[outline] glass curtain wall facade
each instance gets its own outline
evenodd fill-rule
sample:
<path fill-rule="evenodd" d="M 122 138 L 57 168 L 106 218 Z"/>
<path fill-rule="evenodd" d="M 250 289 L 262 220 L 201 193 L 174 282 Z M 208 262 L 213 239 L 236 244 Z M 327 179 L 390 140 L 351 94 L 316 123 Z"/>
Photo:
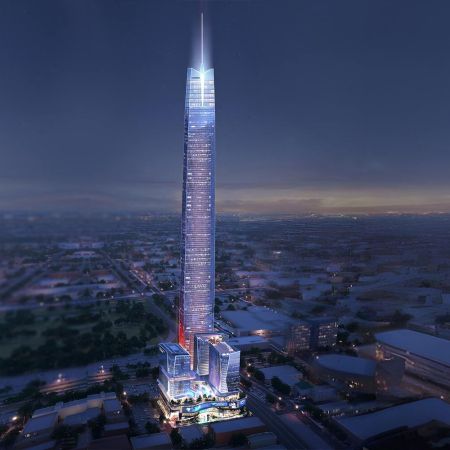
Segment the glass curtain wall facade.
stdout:
<path fill-rule="evenodd" d="M 216 344 L 210 344 L 209 381 L 212 387 L 219 396 L 225 396 L 239 391 L 240 372 L 240 351 L 236 350 L 225 342 L 221 342 Z"/>
<path fill-rule="evenodd" d="M 168 343 L 159 344 L 160 355 L 159 360 L 159 366 L 160 370 L 159 377 L 159 382 L 162 386 L 165 393 L 171 398 L 183 397 L 190 389 L 190 385 L 191 381 L 194 377 L 190 370 L 190 356 L 188 352 L 178 344 Z"/>
<path fill-rule="evenodd" d="M 196 335 L 194 341 L 195 342 L 194 349 L 194 369 L 199 376 L 209 376 L 210 343 L 217 343 L 223 341 L 223 335 L 219 333 L 215 333 L 213 334 L 206 334 Z"/>
<path fill-rule="evenodd" d="M 181 292 L 180 290 L 178 341 L 188 351 L 194 360 L 194 334 L 211 333 L 214 329 L 215 238 L 215 109 L 214 70 L 197 70 L 190 67 L 187 72 L 185 107 L 184 154 L 182 212 L 181 261 Z"/>

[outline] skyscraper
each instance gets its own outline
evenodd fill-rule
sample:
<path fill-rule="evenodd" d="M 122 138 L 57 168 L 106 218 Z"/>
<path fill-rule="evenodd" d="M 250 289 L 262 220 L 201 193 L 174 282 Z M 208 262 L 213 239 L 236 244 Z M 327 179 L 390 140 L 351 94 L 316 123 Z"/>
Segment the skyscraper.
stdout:
<path fill-rule="evenodd" d="M 161 396 L 157 402 L 163 415 L 173 423 L 191 423 L 195 421 L 202 423 L 239 417 L 247 414 L 245 397 L 239 390 L 240 352 L 224 342 L 225 336 L 214 330 L 215 236 L 215 98 L 213 69 L 204 69 L 202 44 L 202 62 L 199 69 L 189 68 L 187 72 L 185 107 L 181 255 L 181 287 L 178 314 L 178 343 L 163 343 L 159 344 L 160 358 L 158 384 Z"/>
<path fill-rule="evenodd" d="M 193 358 L 194 335 L 201 333 L 212 333 L 214 329 L 215 237 L 215 105 L 214 72 L 212 68 L 205 70 L 202 57 L 202 62 L 199 69 L 188 68 L 187 72 L 184 125 L 184 154 L 182 212 L 181 261 L 181 289 L 180 294 L 178 340 L 180 344 L 187 349 Z"/>

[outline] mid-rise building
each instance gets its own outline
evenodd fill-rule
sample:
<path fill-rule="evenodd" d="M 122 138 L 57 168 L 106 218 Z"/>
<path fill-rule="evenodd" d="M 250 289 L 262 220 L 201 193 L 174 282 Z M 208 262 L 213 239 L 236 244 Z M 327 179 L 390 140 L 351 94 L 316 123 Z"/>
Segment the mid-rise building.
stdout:
<path fill-rule="evenodd" d="M 213 343 L 223 342 L 223 335 L 219 333 L 206 333 L 204 334 L 199 334 L 195 335 L 194 356 L 194 369 L 199 376 L 208 376 L 210 372 L 209 370 L 210 364 L 210 344 Z"/>
<path fill-rule="evenodd" d="M 170 400 L 185 397 L 186 393 L 190 391 L 190 382 L 196 377 L 190 368 L 190 355 L 185 349 L 178 344 L 174 343 L 164 343 L 159 345 L 160 353 L 160 358 L 159 367 L 160 371 L 158 380 L 162 388 L 162 390 Z"/>
<path fill-rule="evenodd" d="M 215 343 L 210 343 L 210 360 L 209 382 L 215 393 L 219 396 L 226 396 L 231 394 L 235 394 L 239 392 L 240 368 L 240 351 L 233 348 L 226 342 L 219 342 Z"/>
<path fill-rule="evenodd" d="M 327 348 L 332 347 L 336 345 L 338 328 L 338 324 L 336 320 L 331 318 L 316 318 L 312 319 L 307 319 L 306 321 L 310 326 L 310 349 L 315 350 L 321 348 Z"/>
<path fill-rule="evenodd" d="M 291 327 L 287 336 L 286 345 L 286 350 L 288 354 L 293 354 L 299 352 L 306 351 L 310 349 L 311 332 L 311 326 L 305 322 L 301 322 Z"/>

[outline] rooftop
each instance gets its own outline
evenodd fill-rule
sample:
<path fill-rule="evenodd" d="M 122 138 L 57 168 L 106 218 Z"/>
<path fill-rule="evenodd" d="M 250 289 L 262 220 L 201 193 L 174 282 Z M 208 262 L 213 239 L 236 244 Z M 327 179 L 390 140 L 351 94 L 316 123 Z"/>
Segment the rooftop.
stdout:
<path fill-rule="evenodd" d="M 214 431 L 216 433 L 232 432 L 235 431 L 244 430 L 251 427 L 263 427 L 264 423 L 256 416 L 246 417 L 232 420 L 228 420 L 221 422 L 214 422 L 209 425 Z"/>
<path fill-rule="evenodd" d="M 185 442 L 185 443 L 189 444 L 193 441 L 204 437 L 204 435 L 199 425 L 194 424 L 189 426 L 181 427 L 178 430 L 180 435 Z"/>
<path fill-rule="evenodd" d="M 450 426 L 450 404 L 435 398 L 429 398 L 388 408 L 371 413 L 358 416 L 336 419 L 338 423 L 342 426 L 349 432 L 360 440 L 364 440 L 394 429 L 402 427 L 408 427 L 413 428 L 430 422 L 434 420 L 440 421 Z"/>
<path fill-rule="evenodd" d="M 180 345 L 176 343 L 160 343 L 159 346 L 166 352 L 171 354 L 180 355 L 189 355 L 189 353 Z"/>
<path fill-rule="evenodd" d="M 228 353 L 233 353 L 238 352 L 226 342 L 222 341 L 215 344 L 213 344 L 214 348 L 221 354 Z"/>
<path fill-rule="evenodd" d="M 249 307 L 248 310 L 227 311 L 222 311 L 221 313 L 223 317 L 233 324 L 234 327 L 243 330 L 262 330 L 283 331 L 290 325 L 296 323 L 293 319 L 283 314 L 264 307 Z"/>
<path fill-rule="evenodd" d="M 101 408 L 97 407 L 92 407 L 94 408 L 89 408 L 84 411 L 64 417 L 63 422 L 66 425 L 72 425 L 72 426 L 84 424 L 93 419 L 97 417 L 101 414 Z"/>
<path fill-rule="evenodd" d="M 295 367 L 287 365 L 281 365 L 275 366 L 259 369 L 264 373 L 266 379 L 269 380 L 274 377 L 278 377 L 282 382 L 292 387 L 300 381 L 301 374 Z"/>
<path fill-rule="evenodd" d="M 427 334 L 405 329 L 397 330 L 384 332 L 376 334 L 376 338 L 378 342 L 407 351 L 410 353 L 430 360 L 437 361 L 445 365 L 450 366 L 450 341 Z"/>
<path fill-rule="evenodd" d="M 124 430 L 128 430 L 129 429 L 129 425 L 128 421 L 120 421 L 122 422 L 110 423 L 106 423 L 104 426 L 104 428 L 105 432 L 118 431 Z"/>
<path fill-rule="evenodd" d="M 133 450 L 137 450 L 144 449 L 154 446 L 171 445 L 171 440 L 168 434 L 164 432 L 156 433 L 146 435 L 136 436 L 130 438 Z"/>
<path fill-rule="evenodd" d="M 124 434 L 117 435 L 93 440 L 89 445 L 89 450 L 126 450 L 130 449 L 131 450 L 131 446 L 129 442 L 128 437 Z"/>
<path fill-rule="evenodd" d="M 122 408 L 121 403 L 115 398 L 113 399 L 108 399 L 103 402 L 103 405 L 105 413 L 120 411 L 122 410 Z"/>
<path fill-rule="evenodd" d="M 250 335 L 252 336 L 246 336 L 236 337 L 228 340 L 228 343 L 233 346 L 247 345 L 251 345 L 253 344 L 257 345 L 262 344 L 266 344 L 269 342 L 263 337 Z"/>
<path fill-rule="evenodd" d="M 315 359 L 315 363 L 324 368 L 336 371 L 336 372 L 349 373 L 356 375 L 369 377 L 374 375 L 376 367 L 376 362 L 368 359 L 345 355 L 331 354 L 327 355 L 323 355 L 319 356 Z"/>
<path fill-rule="evenodd" d="M 30 418 L 26 424 L 23 430 L 23 434 L 25 435 L 29 433 L 34 433 L 51 428 L 55 425 L 58 417 L 58 412 L 53 412 L 51 413 Z"/>

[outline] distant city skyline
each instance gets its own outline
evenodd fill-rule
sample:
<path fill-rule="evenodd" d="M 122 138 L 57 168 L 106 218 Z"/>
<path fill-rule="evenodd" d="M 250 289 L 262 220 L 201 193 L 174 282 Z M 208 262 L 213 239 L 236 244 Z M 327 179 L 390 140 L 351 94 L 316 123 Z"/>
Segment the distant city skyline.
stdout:
<path fill-rule="evenodd" d="M 184 67 L 197 65 L 187 57 L 197 45 L 191 34 L 203 6 L 215 45 L 207 52 L 220 75 L 216 81 L 218 144 L 217 213 L 268 214 L 427 212 L 450 212 L 450 163 L 448 118 L 450 114 L 450 30 L 447 23 L 450 9 L 448 2 L 398 1 L 303 2 L 298 0 L 272 1 L 209 2 L 93 0 L 89 2 L 6 0 L 0 6 L 0 50 L 4 58 L 0 75 L 0 210 L 61 211 L 179 211 L 182 174 L 178 163 L 182 146 Z"/>

